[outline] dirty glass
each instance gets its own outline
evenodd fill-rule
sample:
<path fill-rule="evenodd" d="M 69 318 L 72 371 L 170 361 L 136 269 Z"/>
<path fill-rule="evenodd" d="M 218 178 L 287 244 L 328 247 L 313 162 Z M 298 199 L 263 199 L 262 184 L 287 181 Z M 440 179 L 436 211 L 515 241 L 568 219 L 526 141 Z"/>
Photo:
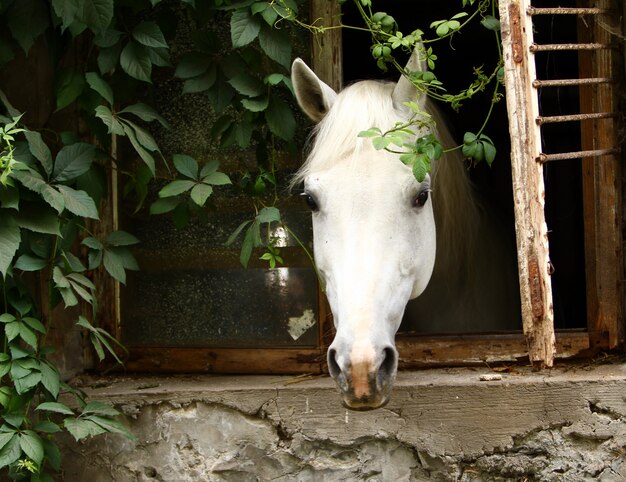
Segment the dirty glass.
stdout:
<path fill-rule="evenodd" d="M 243 174 L 258 175 L 257 154 L 261 141 L 253 136 L 248 148 L 220 144 L 211 130 L 221 117 L 232 114 L 232 106 L 216 113 L 208 96 L 202 93 L 181 95 L 182 81 L 172 80 L 161 82 L 157 79 L 151 91 L 152 102 L 168 121 L 170 128 L 156 130 L 155 137 L 166 159 L 183 152 L 201 164 L 215 160 L 220 162 L 219 170 L 230 175 L 234 186 L 217 186 L 201 218 L 193 218 L 182 228 L 175 227 L 171 215 L 148 215 L 148 206 L 156 199 L 159 186 L 154 187 L 140 210 L 129 200 L 122 200 L 120 212 L 121 228 L 136 235 L 141 241 L 134 253 L 140 265 L 140 271 L 128 274 L 127 284 L 121 291 L 121 339 L 128 346 L 210 347 L 309 347 L 318 345 L 318 293 L 315 272 L 306 254 L 292 235 L 274 223 L 271 234 L 285 262 L 273 270 L 267 269 L 267 263 L 258 259 L 264 251 L 260 249 L 253 251 L 248 270 L 242 267 L 239 260 L 240 243 L 227 247 L 224 242 L 242 222 L 254 219 L 255 213 L 251 199 L 237 188 Z M 301 163 L 300 147 L 305 143 L 307 121 L 296 113 L 298 127 L 295 145 L 283 151 L 269 149 L 267 156 L 274 156 L 281 218 L 310 250 L 312 237 L 310 214 L 297 195 L 285 192 L 288 178 Z M 172 50 L 181 55 L 193 47 L 191 33 L 196 27 L 188 24 L 182 9 Z M 228 14 L 221 13 L 214 20 L 218 28 L 216 33 L 224 45 L 230 45 Z M 305 58 L 309 48 L 307 36 L 293 40 L 294 54 Z M 157 179 L 169 179 L 171 175 L 164 163 L 157 163 Z M 120 157 L 133 159 L 134 154 L 120 142 Z M 256 201 L 271 204 L 274 193 L 268 192 L 266 198 Z"/>

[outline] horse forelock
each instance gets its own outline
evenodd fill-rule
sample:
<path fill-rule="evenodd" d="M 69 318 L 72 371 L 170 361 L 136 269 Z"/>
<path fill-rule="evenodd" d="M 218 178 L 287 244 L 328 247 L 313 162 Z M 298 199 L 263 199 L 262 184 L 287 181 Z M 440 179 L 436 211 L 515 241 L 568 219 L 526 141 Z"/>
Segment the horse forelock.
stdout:
<path fill-rule="evenodd" d="M 395 123 L 404 119 L 407 115 L 394 109 L 391 96 L 395 83 L 368 80 L 358 82 L 349 86 L 340 92 L 332 107 L 323 119 L 314 129 L 311 135 L 310 148 L 306 160 L 293 179 L 293 185 L 300 183 L 310 174 L 326 170 L 340 162 L 352 160 L 365 149 L 373 149 L 369 140 L 359 137 L 359 133 L 373 127 L 377 127 L 384 131 L 392 127 Z"/>

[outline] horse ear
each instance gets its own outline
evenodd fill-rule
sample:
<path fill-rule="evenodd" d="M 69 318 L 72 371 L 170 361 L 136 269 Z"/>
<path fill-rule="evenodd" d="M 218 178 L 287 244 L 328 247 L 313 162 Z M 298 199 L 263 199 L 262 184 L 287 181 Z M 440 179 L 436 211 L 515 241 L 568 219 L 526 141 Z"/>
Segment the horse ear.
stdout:
<path fill-rule="evenodd" d="M 396 108 L 401 110 L 405 109 L 404 102 L 417 100 L 423 107 L 426 102 L 426 96 L 418 92 L 414 85 L 403 75 L 402 75 L 396 85 L 392 94 L 393 103 Z M 427 71 L 427 65 L 425 61 L 421 61 L 419 51 L 423 48 L 419 44 L 413 51 L 411 56 L 406 65 L 404 71 L 408 73 L 418 71 Z"/>
<path fill-rule="evenodd" d="M 316 75 L 300 58 L 296 58 L 292 65 L 291 77 L 297 102 L 305 114 L 315 122 L 321 121 L 335 101 L 337 94 L 334 90 L 316 76 Z"/>

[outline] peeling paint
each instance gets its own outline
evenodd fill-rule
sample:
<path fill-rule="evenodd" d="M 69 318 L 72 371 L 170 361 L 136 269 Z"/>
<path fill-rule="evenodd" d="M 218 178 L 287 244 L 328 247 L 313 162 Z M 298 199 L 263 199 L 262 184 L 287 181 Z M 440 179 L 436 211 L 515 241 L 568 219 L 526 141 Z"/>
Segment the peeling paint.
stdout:
<path fill-rule="evenodd" d="M 305 332 L 314 326 L 316 322 L 314 312 L 310 309 L 306 309 L 300 317 L 290 317 L 288 323 L 288 331 L 294 341 L 299 339 Z"/>

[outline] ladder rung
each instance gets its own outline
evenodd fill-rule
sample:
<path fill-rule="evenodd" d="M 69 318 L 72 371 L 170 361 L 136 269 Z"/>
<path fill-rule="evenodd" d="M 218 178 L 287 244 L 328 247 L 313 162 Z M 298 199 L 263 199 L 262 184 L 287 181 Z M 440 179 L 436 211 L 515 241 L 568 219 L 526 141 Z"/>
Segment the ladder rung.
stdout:
<path fill-rule="evenodd" d="M 562 51 L 585 50 L 599 50 L 612 48 L 609 44 L 595 43 L 580 43 L 558 44 L 537 44 L 533 43 L 529 48 L 532 53 L 550 51 Z"/>
<path fill-rule="evenodd" d="M 617 154 L 621 151 L 616 148 L 610 148 L 606 149 L 601 149 L 580 151 L 551 154 L 542 153 L 537 157 L 536 161 L 543 163 L 553 161 L 575 159 L 579 159 L 589 157 L 598 157 L 606 155 L 612 155 Z"/>
<path fill-rule="evenodd" d="M 545 8 L 529 7 L 527 10 L 528 15 L 534 16 L 538 15 L 599 15 L 609 13 L 609 9 L 597 8 L 564 8 L 560 7 L 554 8 Z"/>
<path fill-rule="evenodd" d="M 541 125 L 551 123 L 556 123 L 576 121 L 580 121 L 600 119 L 611 118 L 617 117 L 619 114 L 611 112 L 609 113 L 605 112 L 605 113 L 577 114 L 573 115 L 551 116 L 540 116 L 536 118 L 537 125 Z"/>
<path fill-rule="evenodd" d="M 615 80 L 608 78 L 584 78 L 582 79 L 566 79 L 544 80 L 534 80 L 532 84 L 535 88 L 570 86 L 596 84 L 611 83 Z"/>

